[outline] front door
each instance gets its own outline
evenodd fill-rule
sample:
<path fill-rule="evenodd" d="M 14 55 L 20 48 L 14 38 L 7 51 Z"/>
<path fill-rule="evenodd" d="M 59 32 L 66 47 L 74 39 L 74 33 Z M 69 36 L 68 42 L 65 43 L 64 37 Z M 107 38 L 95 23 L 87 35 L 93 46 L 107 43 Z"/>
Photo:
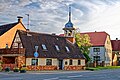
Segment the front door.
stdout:
<path fill-rule="evenodd" d="M 62 70 L 63 68 L 63 60 L 59 60 L 59 70 Z"/>

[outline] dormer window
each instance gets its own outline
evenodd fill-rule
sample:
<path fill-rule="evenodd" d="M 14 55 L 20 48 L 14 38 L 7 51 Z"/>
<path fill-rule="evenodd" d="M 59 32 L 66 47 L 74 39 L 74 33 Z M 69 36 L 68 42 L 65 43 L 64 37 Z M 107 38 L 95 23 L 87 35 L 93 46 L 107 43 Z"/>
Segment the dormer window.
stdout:
<path fill-rule="evenodd" d="M 66 46 L 65 47 L 67 52 L 70 52 L 69 48 Z"/>
<path fill-rule="evenodd" d="M 42 44 L 42 46 L 43 50 L 47 50 L 47 48 L 45 44 Z"/>
<path fill-rule="evenodd" d="M 59 51 L 60 51 L 59 47 L 57 46 L 59 45 L 55 45 L 56 50 Z"/>

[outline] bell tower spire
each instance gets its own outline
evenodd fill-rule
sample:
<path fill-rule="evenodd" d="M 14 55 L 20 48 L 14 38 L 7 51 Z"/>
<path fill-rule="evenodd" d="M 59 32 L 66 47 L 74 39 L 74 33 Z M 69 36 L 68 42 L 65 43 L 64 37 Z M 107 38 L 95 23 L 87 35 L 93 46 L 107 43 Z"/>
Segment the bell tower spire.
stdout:
<path fill-rule="evenodd" d="M 69 5 L 69 22 L 71 22 L 71 7 Z"/>
<path fill-rule="evenodd" d="M 75 31 L 75 27 L 74 29 L 73 24 L 71 20 L 71 6 L 69 6 L 69 12 L 68 17 L 69 19 L 67 23 L 66 22 L 64 29 L 63 27 L 64 32 L 64 36 L 67 37 L 74 37 Z"/>

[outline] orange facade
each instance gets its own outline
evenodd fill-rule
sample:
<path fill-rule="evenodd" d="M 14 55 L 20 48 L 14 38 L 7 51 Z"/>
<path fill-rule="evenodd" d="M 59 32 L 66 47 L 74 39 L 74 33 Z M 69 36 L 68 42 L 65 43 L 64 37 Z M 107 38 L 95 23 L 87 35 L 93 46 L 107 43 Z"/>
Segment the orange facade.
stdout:
<path fill-rule="evenodd" d="M 0 48 L 5 48 L 6 46 L 7 43 L 9 48 L 10 48 L 15 35 L 17 30 L 22 30 L 26 31 L 26 30 L 22 23 L 20 21 L 19 23 L 9 30 L 2 35 L 0 37 Z"/>
<path fill-rule="evenodd" d="M 75 43 L 75 38 L 73 37 L 67 37 L 66 39 L 73 43 Z"/>

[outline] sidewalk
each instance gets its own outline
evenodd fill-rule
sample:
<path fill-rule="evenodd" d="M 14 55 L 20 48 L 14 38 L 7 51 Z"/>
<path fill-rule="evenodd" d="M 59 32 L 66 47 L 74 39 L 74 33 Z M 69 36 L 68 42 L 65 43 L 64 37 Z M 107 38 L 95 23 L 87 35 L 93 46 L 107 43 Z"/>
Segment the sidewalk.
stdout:
<path fill-rule="evenodd" d="M 11 71 L 7 72 L 4 71 L 0 72 L 0 74 L 7 74 L 5 75 L 10 74 L 53 74 L 66 73 L 73 73 L 86 72 L 92 72 L 90 71 L 84 70 L 76 71 L 72 71 L 60 70 L 50 70 L 52 71 L 44 70 L 46 71 L 43 70 L 41 71 L 26 71 L 26 73 L 15 72 Z"/>
<path fill-rule="evenodd" d="M 54 73 L 52 74 L 57 73 L 72 73 L 85 72 L 92 72 L 90 71 L 85 70 L 73 71 L 61 70 L 55 70 L 51 71 L 27 71 L 27 73 L 33 73 L 34 75 L 34 73 L 47 74 L 51 74 Z"/>

